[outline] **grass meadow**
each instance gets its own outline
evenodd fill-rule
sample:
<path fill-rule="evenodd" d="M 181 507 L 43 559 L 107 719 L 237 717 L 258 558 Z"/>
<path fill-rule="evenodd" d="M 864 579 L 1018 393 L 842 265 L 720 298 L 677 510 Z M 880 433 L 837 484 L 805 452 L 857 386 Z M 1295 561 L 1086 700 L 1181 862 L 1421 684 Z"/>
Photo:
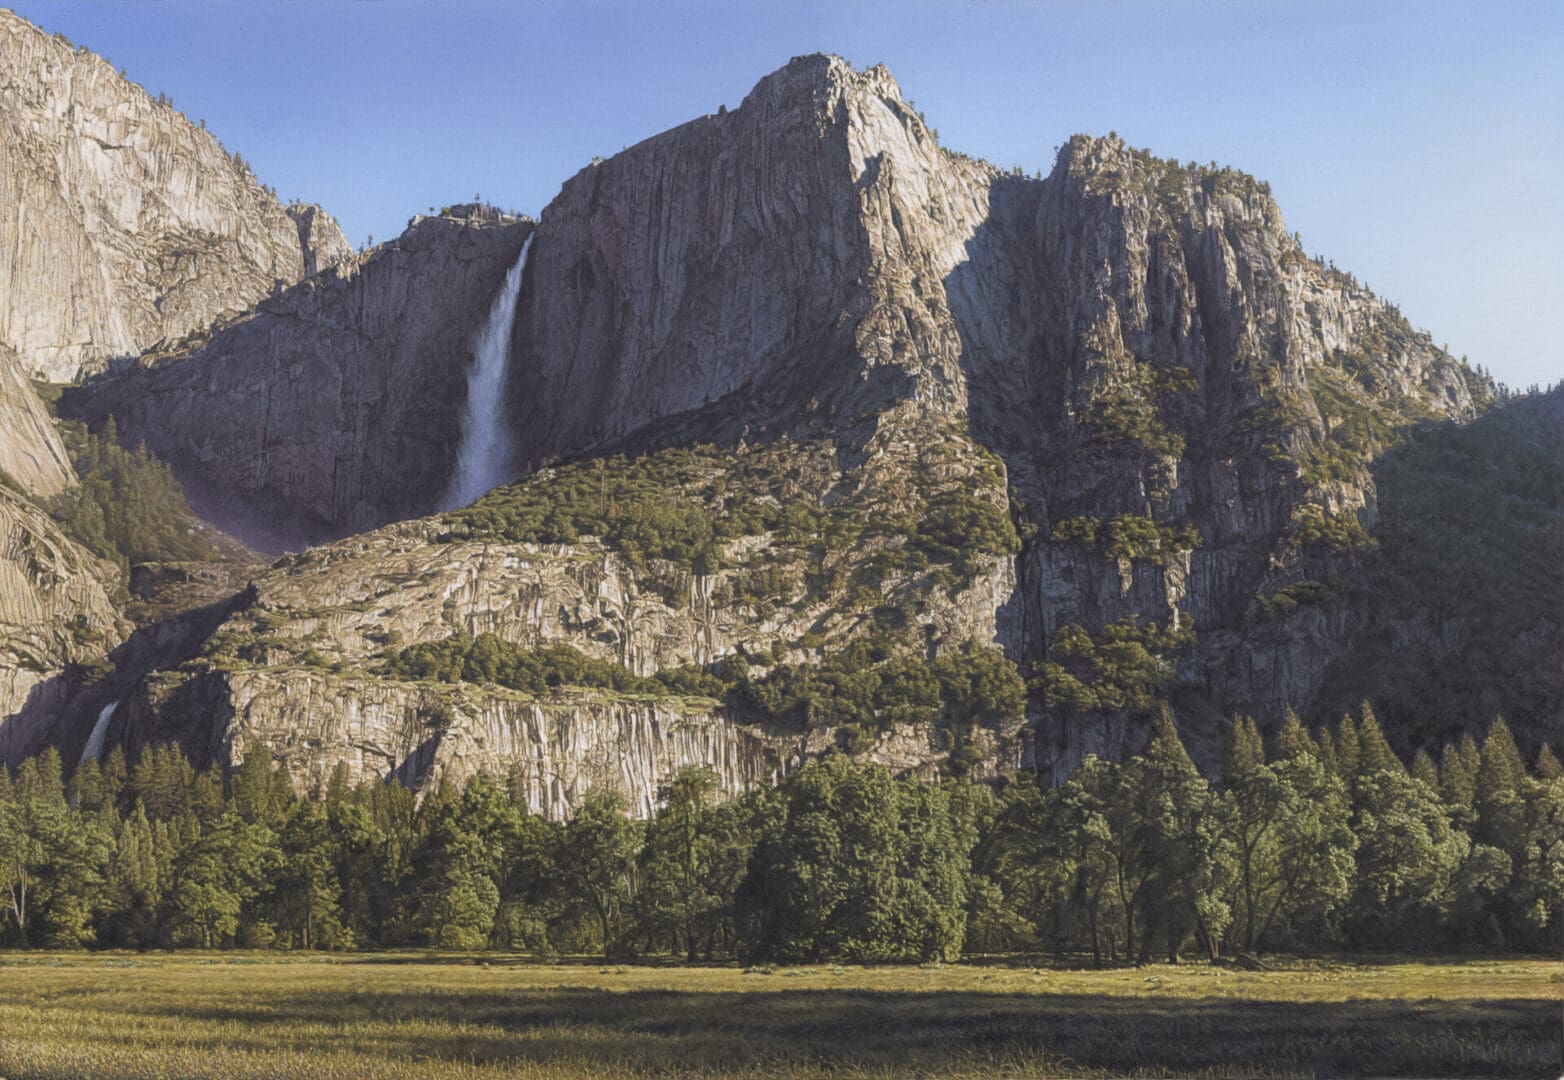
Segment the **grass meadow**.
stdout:
<path fill-rule="evenodd" d="M 1564 964 L 1520 959 L 1398 962 L 1297 961 L 1262 972 L 1194 964 L 1100 971 L 965 964 L 942 967 L 819 967 L 744 971 L 734 967 L 547 965 L 492 955 L 466 957 L 423 954 L 279 957 L 275 954 L 13 954 L 0 957 L 0 1078 L 129 1077 L 700 1077 L 1281 1076 L 1553 1077 L 1560 1075 Z"/>

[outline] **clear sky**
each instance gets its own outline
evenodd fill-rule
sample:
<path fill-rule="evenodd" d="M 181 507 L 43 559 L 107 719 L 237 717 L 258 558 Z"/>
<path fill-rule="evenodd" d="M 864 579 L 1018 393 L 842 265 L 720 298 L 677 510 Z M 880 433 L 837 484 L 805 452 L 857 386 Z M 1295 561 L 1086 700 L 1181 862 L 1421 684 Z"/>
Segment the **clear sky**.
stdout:
<path fill-rule="evenodd" d="M 860 66 L 884 61 L 948 147 L 1044 173 L 1069 134 L 1116 132 L 1161 156 L 1227 163 L 1270 181 L 1290 228 L 1301 231 L 1307 249 L 1355 273 L 1450 348 L 1515 386 L 1564 378 L 1558 323 L 1564 304 L 1564 3 L 1187 2 L 862 2 L 610 3 L 503 0 L 321 0 L 317 2 L 193 0 L 9 0 L 21 15 L 95 50 L 208 126 L 284 196 L 322 202 L 355 241 L 395 236 L 413 213 L 475 195 L 534 214 L 588 161 L 725 104 L 734 107 L 761 76 L 803 52 L 835 51 Z"/>

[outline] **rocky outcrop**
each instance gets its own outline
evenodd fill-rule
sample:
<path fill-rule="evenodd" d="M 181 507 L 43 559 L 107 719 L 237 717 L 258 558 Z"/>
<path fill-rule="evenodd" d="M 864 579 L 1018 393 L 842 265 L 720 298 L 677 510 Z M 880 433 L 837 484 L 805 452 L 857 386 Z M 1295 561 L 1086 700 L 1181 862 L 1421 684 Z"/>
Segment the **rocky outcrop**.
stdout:
<path fill-rule="evenodd" d="M 258 547 L 274 550 L 327 539 L 429 511 L 452 471 L 473 335 L 533 225 L 524 219 L 489 218 L 476 214 L 416 218 L 402 236 L 284 291 L 196 347 L 149 355 L 142 362 L 67 395 L 61 406 L 95 424 L 113 414 L 127 443 L 142 442 L 174 467 L 194 505 L 216 522 Z"/>
<path fill-rule="evenodd" d="M 69 691 L 63 678 L 67 666 L 99 660 L 124 637 L 127 628 L 110 599 L 105 583 L 114 582 L 117 572 L 63 535 L 53 521 L 30 501 L 0 486 L 0 761 L 18 761 L 57 736 L 58 709 Z"/>
<path fill-rule="evenodd" d="M 742 653 L 766 664 L 808 662 L 826 641 L 849 641 L 877 625 L 873 606 L 805 586 L 813 557 L 817 574 L 851 581 L 875 559 L 873 544 L 812 557 L 769 533 L 737 539 L 711 572 L 694 573 L 659 560 L 635 560 L 590 536 L 568 545 L 451 539 L 449 522 L 430 520 L 395 525 L 283 558 L 256 580 L 244 603 L 212 628 L 201 656 L 145 681 L 107 735 L 133 753 L 150 742 L 177 741 L 199 759 L 229 764 L 246 753 L 263 752 L 288 763 L 296 782 L 311 784 L 345 762 L 354 775 L 395 775 L 412 784 L 524 768 L 537 810 L 566 817 L 590 786 L 611 785 L 648 813 L 658 784 L 683 764 L 711 763 L 729 791 L 744 790 L 836 745 L 831 727 L 773 730 L 717 701 L 564 691 L 540 700 L 494 687 L 401 682 L 386 676 L 387 655 L 412 645 L 443 641 L 454 633 L 489 634 L 530 648 L 562 642 L 640 674 L 709 664 Z M 1009 560 L 991 559 L 962 588 L 930 589 L 917 569 L 886 575 L 884 592 L 919 597 L 920 639 L 936 650 L 995 637 L 995 613 L 1014 589 Z M 901 771 L 937 775 L 949 752 L 932 730 L 903 724 L 857 752 Z M 989 772 L 1020 766 L 1025 751 L 1019 714 L 1002 730 L 974 734 L 988 752 Z M 747 592 L 743 583 L 758 574 L 771 584 L 762 596 Z"/>
<path fill-rule="evenodd" d="M 1116 620 L 1192 621 L 1199 639 L 1179 663 L 1190 733 L 1208 738 L 1235 712 L 1275 721 L 1289 705 L 1305 710 L 1315 699 L 1340 642 L 1341 614 L 1309 607 L 1277 619 L 1258 599 L 1300 580 L 1319 578 L 1362 555 L 1354 544 L 1307 539 L 1299 520 L 1310 513 L 1340 521 L 1348 533 L 1373 523 L 1375 498 L 1370 464 L 1403 427 L 1430 418 L 1468 419 L 1492 389 L 1350 277 L 1305 257 L 1264 185 L 1240 173 L 1162 161 L 1117 140 L 1078 137 L 1068 142 L 1048 179 L 997 178 L 987 220 L 945 282 L 962 345 L 973 434 L 1004 457 L 1015 489 L 1038 529 L 1020 570 L 1026 656 L 1041 661 L 1061 627 L 1075 623 L 1094 633 Z M 1106 524 L 1120 514 L 1199 537 L 1188 551 L 1113 552 L 1061 533 L 1070 519 Z M 1069 768 L 1085 749 L 1104 749 L 1092 731 L 1107 718 L 1054 716 L 1048 730 L 1059 769 Z"/>
<path fill-rule="evenodd" d="M 1034 528 L 1001 629 L 1016 659 L 1041 665 L 1058 630 L 1073 623 L 1095 634 L 1116 620 L 1192 621 L 1202 638 L 1180 664 L 1211 726 L 1235 710 L 1272 718 L 1314 699 L 1331 657 L 1308 610 L 1277 623 L 1258 611 L 1258 598 L 1355 555 L 1301 541 L 1300 519 L 1323 514 L 1350 529 L 1373 523 L 1374 489 L 1368 465 L 1400 426 L 1429 418 L 1470 418 L 1490 389 L 1351 277 L 1305 257 L 1265 186 L 1240 173 L 1161 161 L 1116 139 L 1072 138 L 1049 177 L 1031 180 L 943 150 L 883 67 L 859 73 L 835 57 L 804 57 L 761 82 L 738 110 L 694 121 L 581 172 L 543 213 L 515 336 L 512 411 L 525 462 L 624 442 L 828 430 L 855 453 L 864 485 L 896 478 L 897 452 L 934 426 L 958 424 L 1005 459 L 1016 514 Z M 1184 551 L 1114 552 L 1054 534 L 1071 517 L 1107 523 L 1121 515 L 1199 538 Z M 1049 715 L 1043 721 L 1062 769 L 1109 718 Z"/>
<path fill-rule="evenodd" d="M 213 639 L 212 664 L 243 654 L 232 678 L 181 673 L 137 713 L 153 731 L 187 717 L 239 716 L 237 670 L 269 687 L 239 725 L 281 754 L 309 756 L 288 734 L 297 700 L 373 701 L 397 734 L 374 761 L 415 774 L 499 763 L 416 740 L 404 694 L 370 671 L 386 643 L 435 640 L 460 628 L 523 643 L 559 640 L 642 673 L 764 651 L 802 662 L 892 619 L 931 656 L 965 640 L 998 641 L 1032 678 L 1037 764 L 1063 771 L 1088 750 L 1122 754 L 1142 738 L 1144 715 L 1074 703 L 1044 689 L 1082 654 L 1061 648 L 1061 635 L 1099 640 L 1131 623 L 1162 628 L 1156 695 L 1174 703 L 1198 757 L 1211 761 L 1226 717 L 1241 710 L 1266 722 L 1316 701 L 1358 614 L 1319 586 L 1363 561 L 1378 511 L 1373 463 L 1411 424 L 1471 418 L 1493 391 L 1350 276 L 1305 257 L 1264 185 L 1238 172 L 1162 161 L 1115 138 L 1071 138 L 1048 178 L 1029 179 L 945 150 L 882 67 L 859 73 L 837 57 L 800 58 L 761 82 L 738 109 L 698 119 L 581 171 L 540 215 L 516 311 L 508 403 L 518 471 L 545 477 L 555 461 L 716 442 L 731 460 L 707 479 L 702 512 L 729 513 L 744 497 L 819 511 L 853 506 L 860 551 L 778 557 L 780 526 L 727 536 L 723 570 L 682 576 L 572 533 L 559 544 L 454 536 L 450 519 L 400 525 L 284 560 L 257 584 L 257 603 Z M 171 459 L 193 489 L 254 525 L 274 521 L 298 541 L 431 511 L 454 460 L 467 340 L 532 226 L 462 213 L 417 223 L 392 246 L 291 289 L 198 349 L 156 358 L 84 390 L 74 407 L 93 422 L 108 415 Z M 1014 558 L 985 551 L 970 581 L 920 571 L 866 521 L 924 529 L 941 494 L 970 479 L 972 489 L 926 546 L 959 550 L 1001 504 L 1026 542 Z M 875 751 L 905 770 L 937 763 L 929 732 L 900 732 Z M 1005 731 L 986 748 L 989 769 L 1020 764 L 1028 742 Z M 777 452 L 789 483 L 757 495 L 754 455 Z M 754 747 L 729 786 L 781 766 Z M 351 742 L 331 735 L 319 760 L 354 760 Z M 643 731 L 643 719 L 594 719 L 600 731 Z M 771 593 L 765 606 L 745 600 L 749 572 Z"/>
<path fill-rule="evenodd" d="M 576 693 L 536 699 L 494 688 L 344 679 L 302 670 L 272 669 L 150 679 L 116 712 L 107 737 L 136 753 L 143 745 L 177 742 L 197 761 L 236 765 L 254 753 L 288 765 L 291 776 L 305 791 L 323 787 L 339 763 L 346 764 L 351 780 L 394 777 L 418 789 L 445 779 L 458 782 L 478 772 L 514 777 L 534 812 L 565 819 L 589 789 L 606 786 L 622 793 L 637 816 L 650 816 L 659 785 L 685 764 L 709 764 L 729 794 L 772 783 L 802 758 L 803 745 L 733 724 L 713 710 L 716 703 L 662 699 L 615 699 Z"/>
<path fill-rule="evenodd" d="M 62 493 L 75 483 L 75 474 L 53 422 L 13 354 L 0 345 L 0 484 L 7 477 L 25 494 L 41 498 L 48 498 Z"/>
<path fill-rule="evenodd" d="M 322 270 L 341 262 L 353 253 L 336 222 L 319 205 L 294 202 L 285 208 L 289 217 L 293 219 L 298 232 L 300 249 L 303 259 L 303 274 L 310 278 Z"/>
<path fill-rule="evenodd" d="M 0 238 L 0 344 L 17 353 L 29 374 L 64 382 L 117 358 L 204 328 L 349 253 L 337 224 L 317 208 L 284 209 L 237 156 L 230 155 L 212 135 L 126 79 L 101 57 L 42 31 L 9 12 L 0 13 Z"/>

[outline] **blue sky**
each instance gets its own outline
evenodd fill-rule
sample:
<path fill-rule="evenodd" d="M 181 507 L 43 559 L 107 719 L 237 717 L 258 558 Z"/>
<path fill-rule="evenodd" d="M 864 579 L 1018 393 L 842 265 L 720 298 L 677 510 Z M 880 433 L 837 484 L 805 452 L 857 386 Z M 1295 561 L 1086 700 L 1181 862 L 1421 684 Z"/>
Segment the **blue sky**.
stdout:
<path fill-rule="evenodd" d="M 96 51 L 209 127 L 284 196 L 322 202 L 355 241 L 395 236 L 413 213 L 475 195 L 536 214 L 579 167 L 670 126 L 740 100 L 761 76 L 802 52 L 836 51 L 860 66 L 884 61 L 948 146 L 1031 171 L 1050 168 L 1055 150 L 1072 132 L 1117 133 L 1161 156 L 1227 163 L 1269 180 L 1290 228 L 1301 231 L 1307 248 L 1354 272 L 1436 337 L 1514 386 L 1564 378 L 1564 352 L 1555 325 L 1564 310 L 1564 3 L 1263 3 L 1015 2 L 639 3 L 356 0 L 229 2 L 222 0 L 11 0 L 17 13 Z"/>

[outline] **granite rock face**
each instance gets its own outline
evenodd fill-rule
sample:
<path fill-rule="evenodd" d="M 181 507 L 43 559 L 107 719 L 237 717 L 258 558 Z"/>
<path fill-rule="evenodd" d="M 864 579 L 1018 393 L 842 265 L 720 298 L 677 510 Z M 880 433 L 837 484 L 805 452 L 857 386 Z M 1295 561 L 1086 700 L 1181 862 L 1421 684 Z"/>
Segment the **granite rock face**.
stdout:
<path fill-rule="evenodd" d="M 1315 700 L 1359 613 L 1318 599 L 1320 582 L 1362 559 L 1377 510 L 1373 461 L 1410 424 L 1470 419 L 1493 389 L 1352 278 L 1305 256 L 1264 185 L 1240 173 L 1161 161 L 1114 138 L 1071 138 L 1047 178 L 1028 179 L 944 149 L 886 72 L 814 55 L 763 79 L 740 108 L 695 120 L 581 171 L 540 215 L 516 311 L 507 405 L 518 474 L 543 475 L 555 461 L 714 442 L 732 457 L 729 487 L 742 492 L 754 448 L 796 455 L 798 484 L 823 505 L 860 504 L 871 517 L 894 518 L 914 493 L 978 476 L 971 498 L 1005 510 L 1025 541 L 1015 557 L 986 557 L 962 589 L 929 588 L 857 551 L 838 567 L 855 588 L 815 599 L 800 583 L 823 568 L 784 560 L 765 565 L 778 604 L 749 604 L 735 583 L 781 545 L 777 529 L 729 543 L 730 568 L 670 582 L 668 569 L 625 560 L 594 536 L 556 545 L 450 538 L 448 521 L 407 522 L 286 558 L 256 582 L 256 602 L 226 619 L 209 644 L 209 665 L 144 679 L 117 735 L 128 744 L 166 736 L 222 761 L 264 745 L 302 777 L 326 775 L 334 763 L 413 778 L 502 770 L 517 759 L 558 775 L 536 797 L 550 813 L 566 813 L 587 783 L 617 782 L 643 810 L 658 768 L 707 756 L 735 791 L 825 748 L 727 716 L 715 702 L 533 700 L 470 686 L 458 692 L 373 676 L 390 634 L 405 645 L 467 630 L 526 644 L 560 640 L 642 674 L 766 649 L 793 663 L 871 632 L 876 608 L 897 604 L 930 656 L 969 640 L 996 641 L 1041 687 L 1071 626 L 1096 639 L 1127 620 L 1195 633 L 1169 656 L 1169 695 L 1198 760 L 1212 761 L 1225 716 L 1247 711 L 1266 724 Z M 193 491 L 245 535 L 269 523 L 290 544 L 431 512 L 453 464 L 469 338 L 533 225 L 458 217 L 419 221 L 397 242 L 288 290 L 200 347 L 157 355 L 82 390 L 71 407 L 92 422 L 109 415 L 170 460 Z M 1064 705 L 1038 691 L 1028 711 L 984 745 L 985 768 L 1067 769 L 1087 751 L 1124 754 L 1142 739 L 1144 716 Z M 936 772 L 943 757 L 928 731 L 896 729 L 865 753 L 905 771 Z M 831 468 L 815 471 L 803 446 L 824 447 Z M 973 462 L 997 454 L 993 476 Z"/>
<path fill-rule="evenodd" d="M 323 787 L 338 763 L 346 763 L 351 779 L 395 777 L 418 789 L 445 779 L 458 782 L 478 772 L 518 776 L 533 812 L 566 819 L 589 788 L 607 786 L 622 792 L 637 816 L 651 816 L 659 784 L 685 764 L 709 764 L 729 795 L 774 782 L 805 756 L 801 741 L 768 737 L 730 722 L 707 704 L 650 699 L 610 699 L 566 693 L 538 700 L 496 689 L 336 678 L 299 670 L 260 670 L 147 680 L 116 712 L 107 737 L 136 753 L 142 746 L 177 741 L 195 761 L 238 764 L 252 753 L 286 763 L 301 788 Z"/>
<path fill-rule="evenodd" d="M 13 354 L 0 345 L 0 475 L 8 477 L 27 495 L 45 499 L 60 494 L 76 483 L 75 474 L 53 422 Z"/>
<path fill-rule="evenodd" d="M 195 505 L 214 521 L 255 545 L 272 550 L 332 538 L 429 511 L 453 470 L 472 339 L 508 269 L 514 264 L 532 224 L 525 220 L 452 214 L 416 219 L 402 235 L 259 303 L 253 311 L 193 347 L 157 353 L 68 395 L 61 406 L 95 424 L 112 413 L 126 442 L 144 444 L 173 466 Z"/>
<path fill-rule="evenodd" d="M 116 581 L 117 571 L 63 535 L 50 517 L 30 501 L 0 485 L 0 761 L 17 761 L 53 740 L 60 707 L 72 689 L 65 675 L 68 666 L 99 659 L 129 630 L 110 598 L 108 584 Z"/>
<path fill-rule="evenodd" d="M 767 534 L 736 542 L 725 565 L 703 575 L 656 563 L 638 565 L 592 537 L 571 545 L 450 540 L 441 521 L 405 522 L 285 557 L 256 579 L 246 602 L 213 628 L 200 657 L 138 683 L 108 736 L 134 750 L 151 742 L 177 741 L 196 759 L 230 762 L 262 747 L 303 784 L 346 762 L 354 775 L 394 775 L 418 785 L 526 765 L 538 810 L 565 817 L 594 783 L 615 786 L 637 809 L 649 813 L 658 783 L 684 764 L 712 764 L 730 793 L 768 782 L 835 744 L 830 729 L 799 730 L 739 715 L 726 702 L 673 695 L 654 697 L 565 690 L 536 698 L 495 687 L 399 681 L 384 674 L 386 651 L 445 639 L 454 633 L 489 634 L 527 647 L 563 643 L 641 674 L 707 664 L 742 651 L 770 662 L 807 662 L 811 639 L 849 641 L 873 623 L 872 612 L 803 589 L 808 558 Z M 994 559 L 961 590 L 929 592 L 922 608 L 925 637 L 938 649 L 995 637 L 995 614 L 1013 590 L 1009 560 Z M 937 776 L 948 752 L 932 731 L 901 724 L 859 755 L 906 772 Z M 976 733 L 988 756 L 981 775 L 1022 765 L 1026 742 L 1020 715 L 1001 730 Z M 764 598 L 743 594 L 742 580 L 772 568 L 785 588 Z M 872 560 L 872 550 L 842 552 L 844 578 Z M 883 583 L 888 592 L 908 584 L 913 572 Z"/>
<path fill-rule="evenodd" d="M 1115 139 L 1072 138 L 1048 178 L 1030 180 L 943 150 L 882 67 L 858 74 L 836 57 L 803 57 L 760 83 L 739 109 L 692 122 L 581 172 L 543 213 L 514 341 L 512 415 L 527 463 L 643 440 L 833 430 L 847 444 L 871 423 L 876 434 L 854 448 L 867 484 L 896 473 L 894 453 L 933 425 L 956 424 L 1005 459 L 1016 515 L 1037 530 L 1020 559 L 1006 646 L 1016 658 L 1037 665 L 1064 624 L 1097 632 L 1116 620 L 1194 621 L 1202 640 L 1183 664 L 1215 716 L 1240 709 L 1271 717 L 1316 693 L 1331 651 L 1314 610 L 1279 628 L 1257 612 L 1257 599 L 1351 553 L 1313 552 L 1299 541 L 1299 520 L 1320 514 L 1371 525 L 1375 503 L 1368 463 L 1386 432 L 1418 420 L 1474 416 L 1486 387 L 1353 278 L 1306 258 L 1264 186 L 1241 174 L 1160 161 Z M 1054 536 L 1063 520 L 1122 515 L 1199 534 L 1192 549 L 1122 556 Z M 1091 733 L 1106 717 L 1049 718 L 1052 747 L 1063 769 L 1087 747 L 1122 752 Z"/>
<path fill-rule="evenodd" d="M 214 136 L 126 79 L 101 57 L 42 31 L 10 12 L 0 11 L 0 253 L 0 344 L 17 354 L 29 374 L 60 382 L 103 367 L 110 358 L 136 355 L 149 346 L 198 331 L 348 254 L 349 248 L 336 223 L 316 207 L 284 208 Z"/>

